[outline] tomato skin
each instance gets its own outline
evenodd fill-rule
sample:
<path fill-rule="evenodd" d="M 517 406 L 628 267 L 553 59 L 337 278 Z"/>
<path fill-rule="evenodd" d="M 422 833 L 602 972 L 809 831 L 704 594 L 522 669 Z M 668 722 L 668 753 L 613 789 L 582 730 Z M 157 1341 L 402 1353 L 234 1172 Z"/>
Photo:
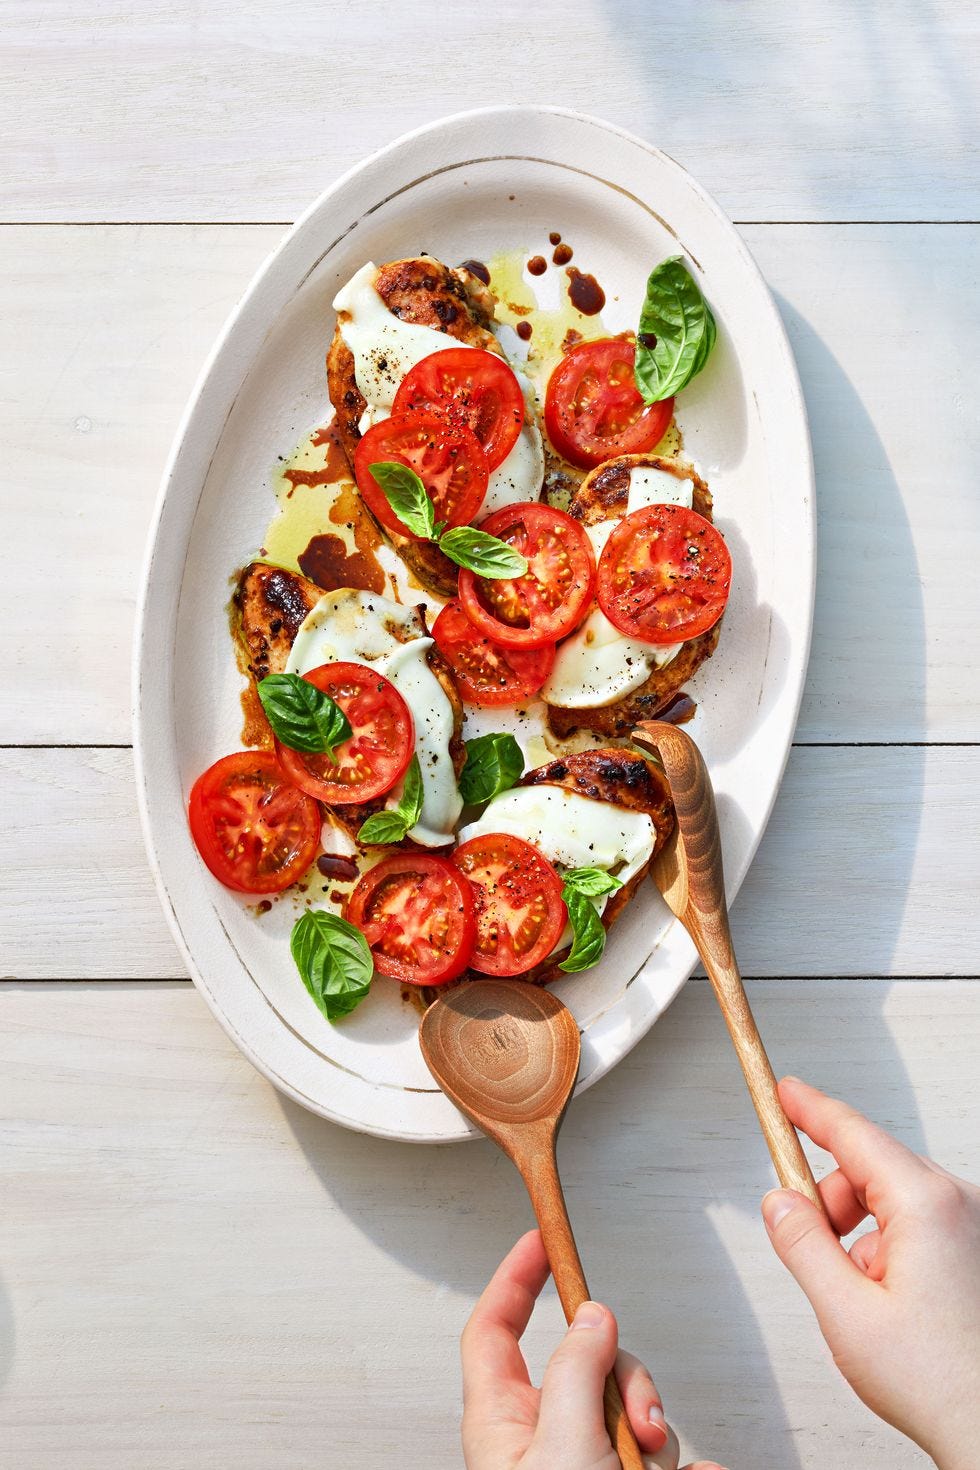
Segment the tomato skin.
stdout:
<path fill-rule="evenodd" d="M 471 624 L 459 601 L 455 599 L 445 605 L 432 627 L 432 637 L 452 671 L 461 696 L 468 703 L 482 707 L 510 706 L 530 698 L 539 691 L 551 672 L 555 658 L 555 644 L 527 650 L 496 644 Z"/>
<path fill-rule="evenodd" d="M 453 861 L 473 885 L 476 911 L 476 940 L 469 967 L 482 973 L 499 977 L 525 974 L 545 959 L 556 947 L 566 924 L 567 912 L 562 897 L 562 883 L 558 873 L 536 847 L 510 834 L 488 833 L 462 844 L 453 854 Z"/>
<path fill-rule="evenodd" d="M 460 570 L 458 587 L 463 609 L 476 629 L 494 642 L 513 648 L 536 649 L 554 643 L 574 630 L 587 612 L 595 582 L 596 565 L 592 546 L 582 526 L 565 512 L 534 502 L 500 508 L 480 524 L 480 529 L 509 543 L 528 558 L 529 572 L 517 579 L 483 579 L 467 569 Z"/>
<path fill-rule="evenodd" d="M 556 451 L 574 466 L 589 469 L 623 454 L 653 451 L 671 422 L 674 399 L 646 405 L 634 381 L 635 343 L 619 338 L 584 342 L 571 349 L 553 371 L 546 390 L 545 419 L 547 433 Z"/>
<path fill-rule="evenodd" d="M 238 892 L 253 894 L 277 893 L 286 889 L 309 869 L 319 846 L 322 822 L 318 803 L 290 783 L 270 751 L 244 750 L 221 758 L 197 778 L 189 795 L 189 827 L 201 857 L 217 881 Z"/>
<path fill-rule="evenodd" d="M 701 515 L 682 506 L 654 504 L 627 515 L 611 534 L 600 557 L 596 594 L 602 611 L 621 632 L 654 644 L 671 644 L 693 639 L 708 631 L 722 617 L 730 591 L 732 568 L 730 553 L 719 531 Z"/>
<path fill-rule="evenodd" d="M 334 749 L 335 765 L 326 754 L 310 754 L 291 750 L 275 738 L 275 748 L 280 765 L 293 784 L 309 795 L 334 807 L 370 801 L 390 790 L 402 776 L 409 765 L 415 744 L 414 719 L 402 695 L 388 679 L 376 670 L 357 663 L 339 662 L 319 666 L 302 677 L 333 698 L 347 716 L 353 731 L 352 737 Z"/>
<path fill-rule="evenodd" d="M 440 985 L 457 977 L 469 965 L 476 931 L 473 890 L 467 881 L 449 860 L 427 853 L 402 851 L 383 860 L 363 875 L 346 902 L 345 917 L 365 934 L 378 972 L 412 985 Z"/>
<path fill-rule="evenodd" d="M 469 524 L 477 514 L 486 494 L 489 477 L 486 457 L 478 439 L 466 425 L 454 426 L 436 415 L 419 411 L 390 417 L 371 427 L 360 439 L 355 454 L 354 471 L 359 491 L 374 516 L 383 526 L 415 541 L 422 541 L 401 522 L 369 469 L 376 462 L 397 461 L 407 465 L 420 476 L 434 504 L 436 522 L 443 521 L 450 527 Z"/>
<path fill-rule="evenodd" d="M 445 416 L 454 427 L 462 425 L 474 433 L 483 448 L 489 471 L 496 469 L 508 455 L 519 437 L 524 422 L 525 403 L 518 379 L 506 362 L 496 354 L 479 349 L 456 347 L 437 352 L 422 360 L 409 371 L 396 393 L 392 412 L 396 415 L 418 410 Z"/>

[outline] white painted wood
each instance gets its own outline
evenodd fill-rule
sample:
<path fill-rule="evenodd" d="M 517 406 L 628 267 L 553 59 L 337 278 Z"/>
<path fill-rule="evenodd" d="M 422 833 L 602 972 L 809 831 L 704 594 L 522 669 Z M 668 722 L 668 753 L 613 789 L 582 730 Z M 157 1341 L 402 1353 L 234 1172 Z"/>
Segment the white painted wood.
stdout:
<path fill-rule="evenodd" d="M 517 1176 L 488 1143 L 420 1151 L 340 1131 L 285 1102 L 245 1063 L 188 986 L 8 987 L 0 1019 L 0 1460 L 1 1470 L 160 1470 L 206 1465 L 218 1470 L 459 1466 L 457 1337 L 472 1302 L 508 1245 L 531 1221 Z M 808 1469 L 915 1470 L 923 1458 L 864 1410 L 836 1374 L 803 1298 L 771 1253 L 756 1211 L 772 1170 L 708 985 L 692 983 L 648 1039 L 602 1084 L 571 1107 L 559 1156 L 592 1290 L 619 1312 L 624 1340 L 652 1366 L 688 1455 L 712 1455 L 725 1465 Z M 856 1103 L 910 1143 L 963 1172 L 975 1167 L 974 1059 L 980 1035 L 980 983 L 753 983 L 751 997 L 780 1069 L 790 1067 Z M 560 1335 L 560 1308 L 549 1288 L 526 1336 L 535 1373 Z"/>
<path fill-rule="evenodd" d="M 519 0 L 457 0 L 449 17 L 418 4 L 363 0 L 353 12 L 337 0 L 234 4 L 229 0 L 182 0 L 163 9 L 147 0 L 103 0 L 95 7 L 13 0 L 5 7 L 5 46 L 0 81 L 7 149 L 2 211 L 7 220 L 291 220 L 334 177 L 396 134 L 457 110 L 494 103 L 539 101 L 594 112 L 650 138 L 689 167 L 737 219 L 976 218 L 979 213 L 975 145 L 977 106 L 977 12 L 956 0 L 831 2 L 806 13 L 758 0 L 732 7 L 721 0 L 690 6 L 650 6 L 642 0 L 540 0 L 532 12 Z"/>
<path fill-rule="evenodd" d="M 815 639 L 798 740 L 971 740 L 980 735 L 980 665 L 974 631 L 980 624 L 980 580 L 975 576 L 980 530 L 975 468 L 980 452 L 980 428 L 974 412 L 980 293 L 975 288 L 980 227 L 747 227 L 743 232 L 778 296 L 798 360 L 811 419 L 817 469 L 820 549 Z M 281 231 L 274 227 L 121 228 L 0 230 L 0 423 L 6 448 L 3 500 L 10 565 L 45 572 L 44 596 L 20 595 L 7 610 L 8 662 L 0 719 L 0 740 L 8 742 L 129 741 L 129 638 L 143 542 L 159 475 L 185 398 L 227 311 Z"/>
<path fill-rule="evenodd" d="M 732 913 L 736 945 L 743 971 L 751 975 L 965 975 L 977 969 L 976 879 L 980 863 L 980 748 L 795 748 L 766 836 Z M 17 859 L 0 865 L 0 975 L 23 979 L 169 978 L 185 974 L 165 924 L 145 861 L 132 792 L 131 753 L 124 750 L 0 750 L 0 844 Z"/>

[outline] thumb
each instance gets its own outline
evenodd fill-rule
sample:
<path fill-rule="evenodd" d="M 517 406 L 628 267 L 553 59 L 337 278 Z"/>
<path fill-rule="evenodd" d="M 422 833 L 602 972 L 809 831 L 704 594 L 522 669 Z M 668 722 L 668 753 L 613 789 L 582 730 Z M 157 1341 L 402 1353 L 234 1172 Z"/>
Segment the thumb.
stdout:
<path fill-rule="evenodd" d="M 838 1309 L 853 1306 L 869 1282 L 845 1251 L 825 1215 L 800 1193 L 788 1190 L 772 1190 L 764 1198 L 761 1206 L 765 1224 L 775 1251 L 802 1289 L 820 1319 Z"/>
<path fill-rule="evenodd" d="M 595 1302 L 587 1301 L 580 1305 L 565 1337 L 550 1359 L 542 1381 L 538 1424 L 535 1437 L 549 1450 L 552 1463 L 570 1466 L 589 1463 L 610 1448 L 604 1420 L 603 1394 L 605 1381 L 615 1362 L 618 1334 L 615 1318 L 607 1308 Z"/>

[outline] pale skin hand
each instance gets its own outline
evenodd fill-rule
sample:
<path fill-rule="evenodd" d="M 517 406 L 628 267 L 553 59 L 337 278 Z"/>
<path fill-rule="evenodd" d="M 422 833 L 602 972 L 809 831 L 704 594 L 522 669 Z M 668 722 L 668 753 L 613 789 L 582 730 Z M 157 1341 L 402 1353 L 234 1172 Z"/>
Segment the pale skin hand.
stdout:
<path fill-rule="evenodd" d="M 780 1082 L 780 1097 L 791 1122 L 834 1157 L 840 1167 L 819 1184 L 830 1224 L 803 1196 L 788 1190 L 773 1190 L 762 1202 L 763 1215 L 775 1250 L 807 1295 L 840 1371 L 869 1408 L 918 1443 L 943 1470 L 972 1470 L 977 1465 L 980 1418 L 980 1190 L 918 1156 L 850 1108 L 792 1077 Z M 877 1226 L 844 1252 L 837 1238 L 854 1230 L 870 1213 Z"/>
<path fill-rule="evenodd" d="M 534 1230 L 521 1238 L 500 1266 L 473 1311 L 462 1337 L 464 1407 L 462 1434 L 466 1470 L 598 1470 L 619 1470 L 619 1462 L 608 1437 L 603 1420 L 603 1384 L 613 1364 L 633 1430 L 650 1466 L 677 1470 L 677 1446 L 664 1418 L 661 1400 L 646 1368 L 630 1355 L 617 1352 L 617 1324 L 610 1310 L 595 1302 L 585 1303 L 547 1365 L 540 1391 L 532 1386 L 519 1343 L 549 1270 L 540 1234 Z M 684 1470 L 723 1470 L 712 1462 L 698 1462 Z"/>

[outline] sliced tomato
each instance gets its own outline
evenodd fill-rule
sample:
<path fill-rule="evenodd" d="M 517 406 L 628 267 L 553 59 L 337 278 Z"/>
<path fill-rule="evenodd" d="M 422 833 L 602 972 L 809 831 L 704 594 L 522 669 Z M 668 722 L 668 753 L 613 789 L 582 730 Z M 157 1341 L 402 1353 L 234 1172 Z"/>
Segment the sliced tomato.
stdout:
<path fill-rule="evenodd" d="M 519 437 L 524 420 L 525 406 L 520 384 L 512 369 L 496 354 L 478 349 L 459 347 L 437 352 L 423 359 L 406 375 L 395 396 L 393 410 L 396 415 L 420 410 L 447 417 L 454 427 L 463 426 L 472 431 L 483 447 L 489 470 L 497 468 L 507 456 Z"/>
<path fill-rule="evenodd" d="M 609 536 L 599 561 L 597 593 L 601 609 L 614 625 L 629 636 L 655 644 L 672 644 L 692 639 L 709 630 L 722 617 L 730 591 L 732 567 L 730 553 L 719 531 L 705 518 L 683 506 L 656 504 L 627 515 Z"/>
<path fill-rule="evenodd" d="M 372 513 L 384 527 L 419 541 L 398 518 L 370 470 L 371 464 L 397 460 L 417 472 L 435 506 L 435 519 L 451 526 L 467 525 L 478 513 L 488 487 L 488 462 L 478 439 L 466 425 L 450 426 L 447 420 L 430 413 L 417 412 L 395 415 L 376 424 L 360 439 L 355 455 L 355 476 L 359 491 Z"/>
<path fill-rule="evenodd" d="M 510 544 L 527 558 L 530 567 L 524 576 L 514 579 L 485 579 L 464 568 L 459 575 L 459 595 L 467 618 L 482 634 L 507 647 L 538 648 L 552 644 L 573 631 L 586 613 L 595 582 L 595 560 L 592 546 L 582 526 L 564 512 L 535 502 L 500 508 L 481 523 L 480 529 Z"/>
<path fill-rule="evenodd" d="M 329 805 L 348 805 L 372 800 L 388 791 L 406 771 L 414 749 L 414 719 L 403 697 L 387 678 L 364 664 L 341 662 L 319 666 L 302 677 L 333 699 L 345 713 L 352 729 L 352 737 L 335 748 L 332 756 L 293 751 L 276 739 L 276 752 L 281 765 L 290 780 L 303 791 Z"/>
<path fill-rule="evenodd" d="M 539 692 L 550 673 L 555 659 L 555 647 L 551 643 L 540 648 L 524 650 L 495 643 L 475 628 L 466 615 L 459 601 L 455 599 L 445 605 L 432 627 L 432 636 L 453 673 L 459 692 L 464 700 L 477 706 L 501 706 L 517 704 Z"/>
<path fill-rule="evenodd" d="M 390 856 L 369 870 L 360 880 L 348 899 L 345 917 L 363 933 L 371 949 L 377 971 L 413 985 L 439 985 L 458 976 L 470 962 L 475 935 L 475 912 L 472 888 L 451 862 L 438 856 L 407 851 Z"/>
<path fill-rule="evenodd" d="M 246 750 L 221 758 L 197 779 L 190 794 L 189 820 L 192 836 L 207 867 L 220 882 L 236 891 L 255 894 L 280 892 L 288 887 L 308 870 L 319 846 L 322 822 L 318 804 L 287 780 L 271 751 Z"/>
<path fill-rule="evenodd" d="M 471 839 L 456 850 L 452 860 L 473 886 L 476 910 L 476 938 L 470 966 L 481 973 L 499 976 L 519 975 L 531 970 L 554 950 L 566 925 L 567 913 L 562 897 L 562 881 L 554 868 L 534 846 L 513 835 L 493 833 Z"/>
<path fill-rule="evenodd" d="M 635 343 L 621 339 L 604 339 L 581 343 L 567 353 L 551 375 L 546 392 L 545 419 L 547 432 L 556 451 L 571 463 L 582 468 L 593 468 L 606 460 L 623 454 L 650 452 L 659 442 L 673 418 L 673 398 L 647 406 L 637 388 L 634 380 Z"/>

